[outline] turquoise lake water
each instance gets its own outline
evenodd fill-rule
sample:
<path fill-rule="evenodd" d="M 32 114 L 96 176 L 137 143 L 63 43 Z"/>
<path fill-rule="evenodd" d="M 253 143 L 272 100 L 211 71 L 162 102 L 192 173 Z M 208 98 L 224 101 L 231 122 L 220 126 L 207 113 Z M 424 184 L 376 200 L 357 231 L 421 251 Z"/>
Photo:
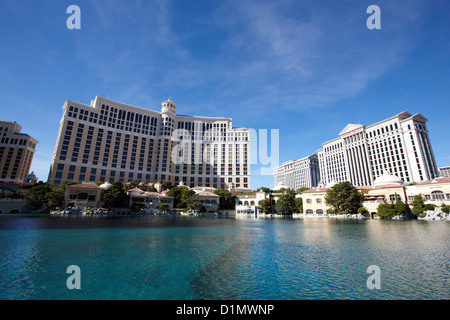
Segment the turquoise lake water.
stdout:
<path fill-rule="evenodd" d="M 208 218 L 173 216 L 151 216 L 111 218 L 99 217 L 70 217 L 27 215 L 0 215 L 0 299 L 136 299 L 193 300 L 216 299 L 326 300 L 450 299 L 450 263 L 449 240 L 450 223 L 446 221 L 403 221 L 359 220 L 323 218 L 285 219 L 254 219 Z M 76 264 L 80 269 L 81 289 L 68 290 L 66 283 L 69 276 L 66 268 Z M 373 264 L 380 268 L 380 289 L 368 290 L 366 282 L 370 275 L 366 269 Z"/>

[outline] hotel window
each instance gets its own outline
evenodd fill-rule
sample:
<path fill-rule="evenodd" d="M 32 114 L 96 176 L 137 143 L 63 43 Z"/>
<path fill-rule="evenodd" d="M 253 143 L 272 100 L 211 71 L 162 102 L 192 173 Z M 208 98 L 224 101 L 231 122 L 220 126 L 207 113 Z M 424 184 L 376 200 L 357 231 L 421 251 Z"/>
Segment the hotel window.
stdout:
<path fill-rule="evenodd" d="M 441 191 L 433 191 L 431 194 L 433 200 L 442 200 L 446 199 L 444 197 L 444 193 Z"/>

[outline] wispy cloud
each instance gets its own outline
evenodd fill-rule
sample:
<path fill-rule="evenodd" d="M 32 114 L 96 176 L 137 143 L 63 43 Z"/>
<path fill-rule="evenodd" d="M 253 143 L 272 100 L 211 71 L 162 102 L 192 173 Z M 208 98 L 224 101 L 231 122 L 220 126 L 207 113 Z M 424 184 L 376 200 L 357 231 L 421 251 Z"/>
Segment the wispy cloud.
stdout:
<path fill-rule="evenodd" d="M 151 89 L 183 95 L 188 92 L 194 93 L 208 101 L 214 98 L 217 102 L 216 111 L 223 111 L 223 103 L 228 103 L 230 110 L 238 110 L 257 117 L 281 108 L 287 111 L 303 111 L 328 107 L 339 101 L 359 94 L 372 82 L 402 62 L 414 45 L 411 31 L 418 27 L 420 5 L 413 1 L 405 8 L 397 1 L 383 2 L 383 30 L 369 31 L 364 23 L 368 17 L 363 4 L 308 1 L 226 1 L 204 17 L 195 16 L 188 29 L 178 32 L 183 27 L 177 19 L 180 13 L 176 3 L 167 0 L 149 1 L 96 1 L 92 4 L 100 23 L 100 29 L 79 42 L 78 51 L 94 75 L 98 77 L 106 91 L 115 91 L 118 97 L 131 98 L 130 103 L 141 103 Z M 205 46 L 203 55 L 193 43 L 205 41 L 209 31 L 219 35 L 216 39 L 208 38 L 215 45 Z M 134 34 L 122 33 L 120 27 L 125 26 L 134 30 Z M 267 106 L 262 113 L 256 108 L 263 103 Z M 87 43 L 93 43 L 91 51 L 86 49 Z M 134 94 L 141 97 L 134 100 Z"/>
<path fill-rule="evenodd" d="M 415 3 L 409 4 L 406 15 L 400 15 L 399 11 L 403 10 L 400 2 L 390 3 L 383 8 L 386 18 L 386 30 L 369 31 L 366 27 L 365 22 L 368 16 L 363 5 L 355 6 L 345 2 L 345 7 L 329 2 L 305 1 L 299 7 L 297 2 L 249 1 L 237 2 L 231 1 L 221 7 L 214 19 L 220 28 L 239 29 L 240 33 L 230 33 L 227 43 L 231 44 L 228 49 L 229 54 L 239 54 L 244 62 L 226 75 L 235 81 L 227 90 L 240 96 L 241 79 L 249 80 L 253 84 L 261 84 L 261 96 L 269 95 L 265 90 L 270 83 L 271 87 L 270 96 L 283 97 L 284 103 L 279 106 L 292 111 L 329 106 L 335 102 L 358 94 L 372 81 L 376 80 L 391 68 L 395 68 L 402 61 L 413 46 L 413 34 L 410 30 L 418 27 L 417 22 L 420 17 L 416 12 L 421 8 Z M 226 19 L 218 19 L 220 15 Z"/>

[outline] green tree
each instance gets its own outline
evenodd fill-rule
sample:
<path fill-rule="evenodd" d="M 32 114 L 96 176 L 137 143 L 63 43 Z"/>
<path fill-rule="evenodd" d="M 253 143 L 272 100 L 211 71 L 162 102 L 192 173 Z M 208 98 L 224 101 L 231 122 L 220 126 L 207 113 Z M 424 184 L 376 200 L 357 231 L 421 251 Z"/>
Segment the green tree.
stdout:
<path fill-rule="evenodd" d="M 138 180 L 135 180 L 131 181 L 128 185 L 127 189 L 133 189 L 137 187 L 138 187 L 138 186 L 140 182 Z"/>
<path fill-rule="evenodd" d="M 298 212 L 303 212 L 303 199 L 301 197 L 297 197 L 295 198 L 296 210 Z"/>
<path fill-rule="evenodd" d="M 387 218 L 391 218 L 396 215 L 395 205 L 394 204 L 384 203 L 385 204 L 380 204 L 377 209 L 377 213 L 378 217 L 383 218 L 381 219 Z"/>
<path fill-rule="evenodd" d="M 296 211 L 297 210 L 295 198 L 295 192 L 291 190 L 287 190 L 286 192 L 279 196 L 276 206 L 277 213 L 281 215 L 290 215 Z"/>
<path fill-rule="evenodd" d="M 162 186 L 162 190 L 167 190 L 172 188 L 172 183 L 169 181 L 164 181 L 161 186 Z"/>
<path fill-rule="evenodd" d="M 189 189 L 185 186 L 176 186 L 172 188 L 166 193 L 169 196 L 174 197 L 174 202 L 173 204 L 174 208 L 184 208 L 187 206 L 186 205 L 182 200 L 183 193 L 185 193 L 189 191 Z"/>
<path fill-rule="evenodd" d="M 370 215 L 369 211 L 363 206 L 360 206 L 357 211 L 360 215 L 361 214 L 366 217 Z"/>
<path fill-rule="evenodd" d="M 184 190 L 181 197 L 181 201 L 185 207 L 186 207 L 193 210 L 199 210 L 200 208 L 203 204 L 203 200 L 199 199 L 194 191 L 187 189 L 189 190 Z"/>
<path fill-rule="evenodd" d="M 235 209 L 236 199 L 237 197 L 232 195 L 229 190 L 221 189 L 216 189 L 213 193 L 220 196 L 219 201 L 219 209 Z"/>
<path fill-rule="evenodd" d="M 29 189 L 23 190 L 24 197 L 30 201 L 31 208 L 37 210 L 43 210 L 48 212 L 59 207 L 63 206 L 65 187 L 67 184 L 60 186 L 54 184 L 46 183 L 38 183 Z"/>
<path fill-rule="evenodd" d="M 126 191 L 126 187 L 124 183 L 120 181 L 115 181 L 105 192 L 103 195 L 103 200 L 107 208 L 120 207 L 127 207 L 129 202 L 128 200 L 128 196 Z"/>
<path fill-rule="evenodd" d="M 256 190 L 257 191 L 261 191 L 266 193 L 267 194 L 271 193 L 271 189 L 266 187 L 261 187 Z"/>
<path fill-rule="evenodd" d="M 9 190 L 0 190 L 0 198 L 5 198 L 3 199 L 11 198 L 13 194 L 13 192 Z"/>
<path fill-rule="evenodd" d="M 411 215 L 411 210 L 407 204 L 400 200 L 397 200 L 394 206 L 394 208 L 396 212 L 397 215 L 405 215 L 406 217 L 410 217 Z"/>
<path fill-rule="evenodd" d="M 270 203 L 269 204 L 268 200 L 267 200 L 263 199 L 265 200 L 260 200 L 258 204 L 257 209 L 264 214 L 268 214 L 272 213 L 272 207 Z"/>
<path fill-rule="evenodd" d="M 325 198 L 325 203 L 333 207 L 334 211 L 337 213 L 348 213 L 352 214 L 357 213 L 357 211 L 360 206 L 361 196 L 357 189 L 352 186 L 350 182 L 345 181 L 335 185 L 329 190 L 327 192 Z"/>
<path fill-rule="evenodd" d="M 450 211 L 450 205 L 443 204 L 441 207 L 441 210 L 446 213 L 448 214 Z"/>
<path fill-rule="evenodd" d="M 134 212 L 138 212 L 146 208 L 145 203 L 141 202 L 133 202 L 131 206 L 131 210 Z"/>
<path fill-rule="evenodd" d="M 163 203 L 159 205 L 158 208 L 160 212 L 167 213 L 169 211 L 170 207 L 168 204 L 164 203 Z"/>
<path fill-rule="evenodd" d="M 420 215 L 422 213 L 426 210 L 425 207 L 424 199 L 421 194 L 414 196 L 414 198 L 412 202 L 411 201 L 410 206 L 412 206 L 412 208 L 411 210 L 413 215 L 416 216 Z"/>
<path fill-rule="evenodd" d="M 284 194 L 285 193 L 290 192 L 293 190 L 289 188 L 281 188 L 277 190 L 276 193 L 280 193 Z"/>

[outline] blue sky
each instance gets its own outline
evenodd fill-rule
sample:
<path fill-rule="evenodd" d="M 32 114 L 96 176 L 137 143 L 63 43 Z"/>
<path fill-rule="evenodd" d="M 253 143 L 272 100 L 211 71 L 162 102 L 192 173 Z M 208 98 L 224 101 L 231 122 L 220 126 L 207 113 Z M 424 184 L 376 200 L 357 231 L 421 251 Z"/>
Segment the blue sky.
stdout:
<path fill-rule="evenodd" d="M 258 129 L 279 129 L 279 163 L 316 153 L 322 143 L 335 138 L 348 123 L 371 124 L 406 110 L 412 113 L 421 113 L 427 118 L 433 149 L 438 166 L 450 165 L 449 131 L 450 81 L 450 2 L 445 0 L 397 1 L 334 0 L 298 1 L 234 1 L 172 1 L 166 0 L 130 1 L 99 0 L 93 1 L 44 1 L 0 0 L 0 118 L 19 122 L 25 132 L 39 140 L 32 168 L 41 180 L 46 181 L 65 99 L 88 104 L 97 95 L 159 111 L 160 103 L 170 97 L 177 103 L 179 114 L 232 117 L 234 126 Z M 81 8 L 81 30 L 70 30 L 66 27 L 67 7 L 74 4 Z M 381 30 L 370 30 L 366 27 L 367 7 L 374 4 L 381 8 Z M 260 174 L 260 165 L 252 165 L 252 189 L 262 186 L 273 187 L 273 176 Z"/>

